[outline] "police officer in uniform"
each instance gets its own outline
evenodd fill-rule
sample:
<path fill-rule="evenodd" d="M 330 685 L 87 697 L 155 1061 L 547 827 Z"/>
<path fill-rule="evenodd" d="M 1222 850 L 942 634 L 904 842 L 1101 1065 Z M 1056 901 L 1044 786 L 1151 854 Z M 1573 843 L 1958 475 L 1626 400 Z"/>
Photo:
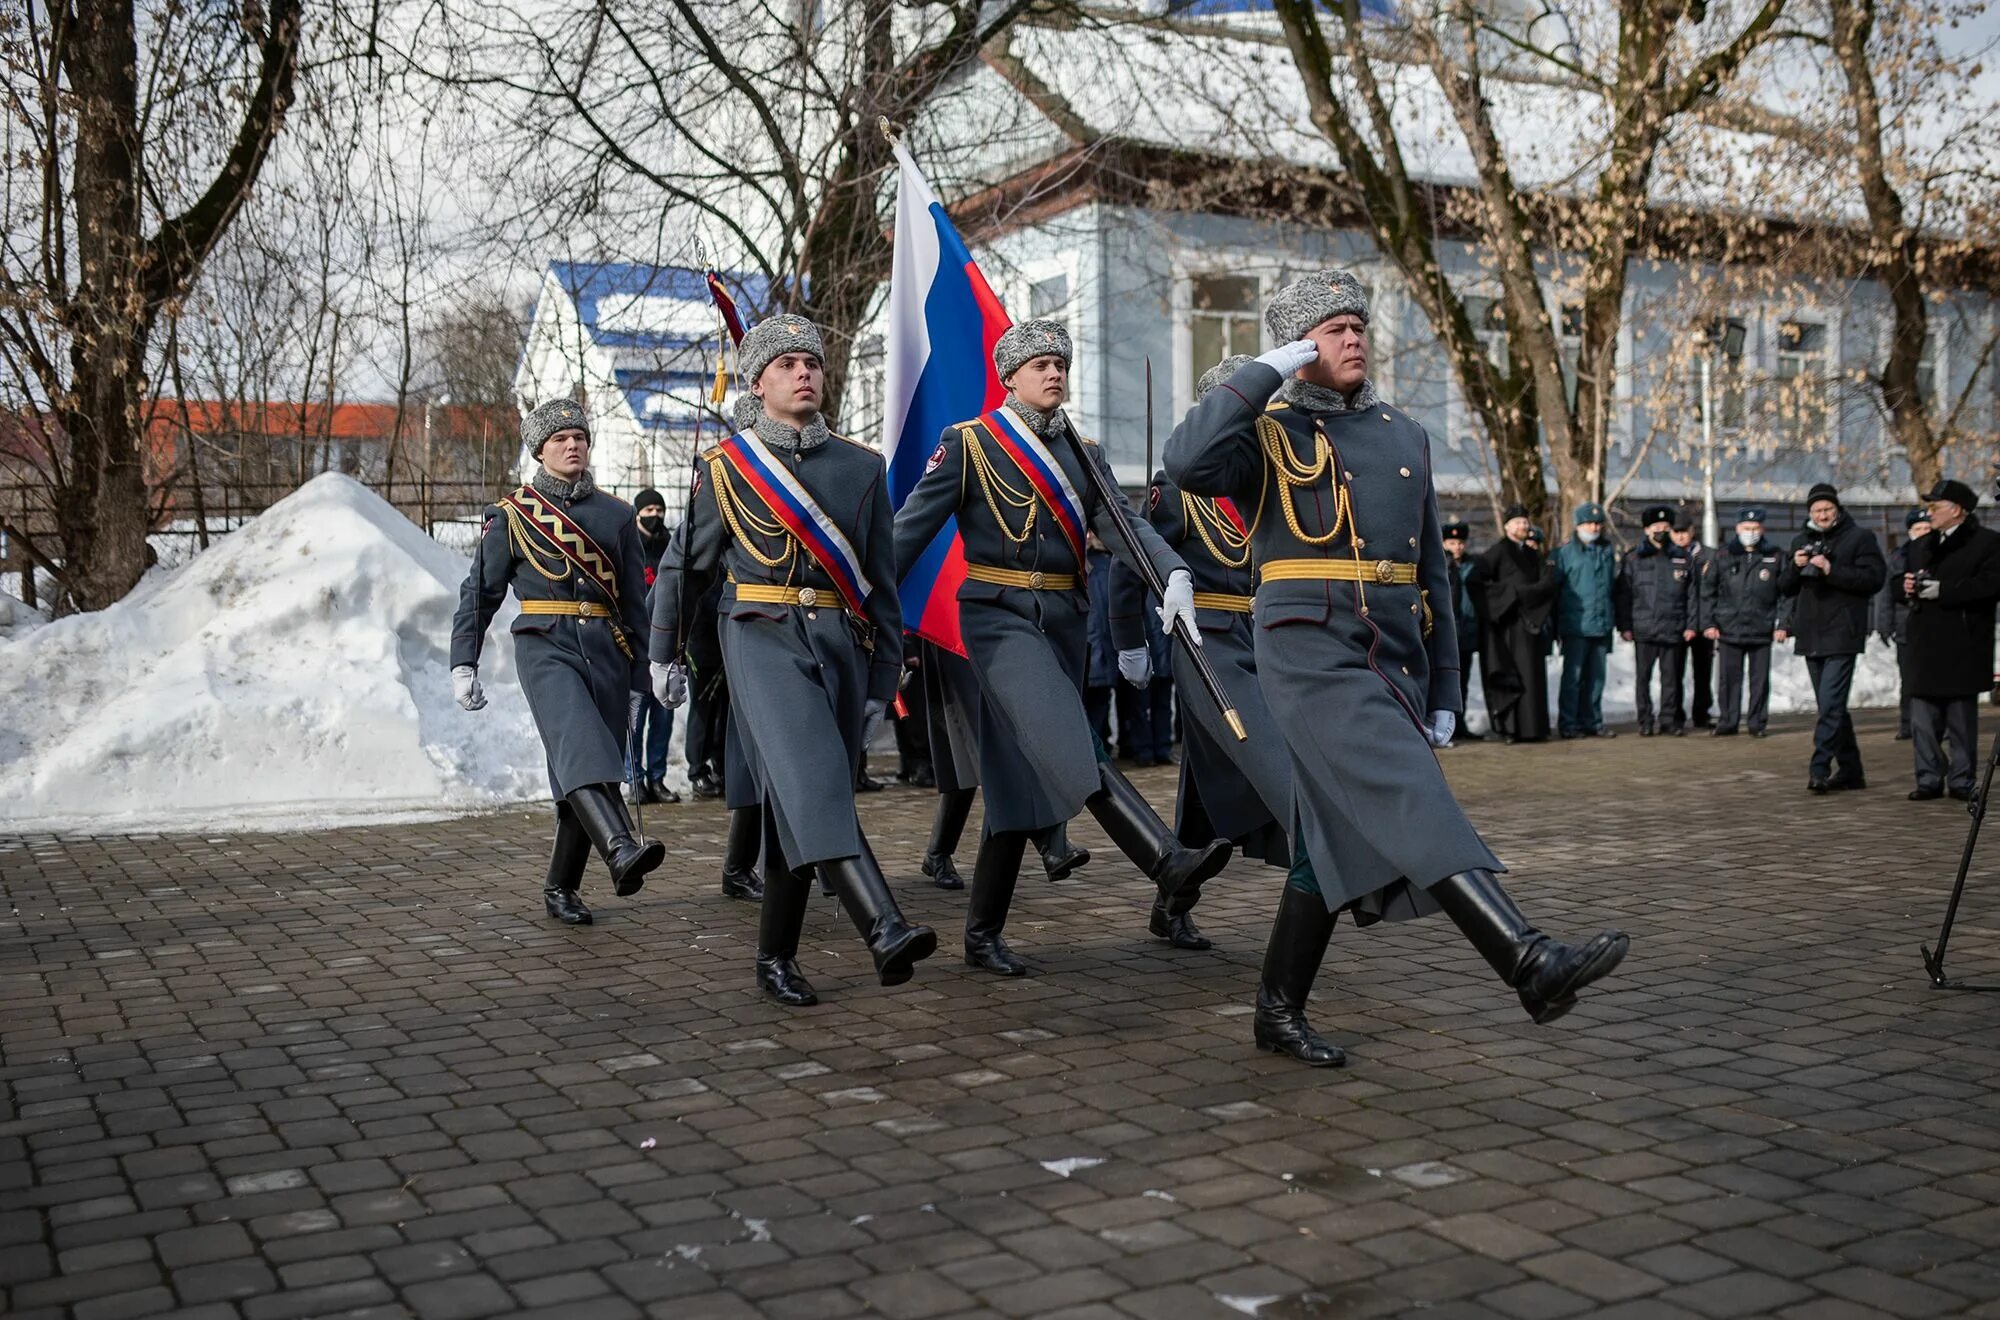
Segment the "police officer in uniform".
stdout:
<path fill-rule="evenodd" d="M 1182 711 L 1184 744 L 1178 786 L 1175 833 L 1184 843 L 1195 844 L 1217 837 L 1231 839 L 1240 852 L 1288 869 L 1291 855 L 1283 823 L 1289 820 L 1292 787 L 1289 760 L 1258 683 L 1251 614 L 1254 585 L 1249 530 L 1242 512 L 1229 497 L 1201 497 L 1182 492 L 1162 471 L 1154 475 L 1146 516 L 1163 541 L 1183 558 L 1193 576 L 1194 598 L 1205 658 L 1249 735 L 1240 741 L 1198 677 L 1184 648 L 1174 647 L 1172 661 Z M 1156 900 L 1149 924 L 1152 933 L 1178 947 L 1201 950 L 1211 946 L 1188 914 L 1173 916 Z M 1238 354 L 1209 369 L 1198 381 L 1197 398 L 1207 394 L 1253 358 Z M 1112 573 L 1120 597 L 1143 599 L 1143 586 L 1135 573 L 1121 564 Z"/>
<path fill-rule="evenodd" d="M 1615 968 L 1629 945 L 1625 935 L 1608 931 L 1581 945 L 1566 945 L 1541 934 L 1516 906 L 1493 873 L 1501 867 L 1452 797 L 1433 749 L 1449 742 L 1461 707 L 1456 629 L 1426 437 L 1420 426 L 1378 399 L 1367 379 L 1367 296 L 1352 274 L 1327 270 L 1283 288 L 1266 308 L 1266 329 L 1284 345 L 1244 367 L 1197 403 L 1166 443 L 1165 469 L 1184 491 L 1235 499 L 1253 528 L 1255 655 L 1261 689 L 1292 761 L 1294 860 L 1266 956 L 1254 1022 L 1258 1046 L 1320 1067 L 1344 1062 L 1343 1052 L 1311 1031 L 1303 1008 L 1339 911 L 1347 907 L 1364 923 L 1444 910 L 1540 1023 L 1567 1012 L 1580 989 Z"/>
<path fill-rule="evenodd" d="M 1746 713 L 1750 737 L 1765 737 L 1768 719 L 1770 658 L 1773 644 L 1786 639 L 1781 623 L 1783 601 L 1777 590 L 1783 562 L 1782 550 L 1763 535 L 1764 509 L 1753 507 L 1740 511 L 1734 540 L 1706 557 L 1700 576 L 1701 621 L 1705 635 L 1715 646 L 1719 664 L 1719 712 L 1712 736 L 1735 736 Z M 1746 665 L 1748 670 L 1747 712 L 1744 683 Z"/>
<path fill-rule="evenodd" d="M 522 609 L 512 626 L 516 669 L 545 750 L 558 823 L 543 892 L 546 911 L 565 925 L 591 924 L 592 915 L 577 893 L 592 845 L 611 871 L 616 894 L 630 897 L 664 858 L 664 845 L 637 837 L 617 786 L 624 776 L 627 737 L 643 691 L 646 583 L 638 529 L 631 506 L 597 490 L 588 467 L 591 439 L 586 411 L 573 400 L 557 398 L 533 410 L 522 422 L 522 442 L 541 465 L 531 481 L 489 508 L 454 620 L 451 649 L 453 689 L 460 707 L 473 712 L 487 705 L 477 673 L 487 627 L 511 587 Z"/>
<path fill-rule="evenodd" d="M 799 934 L 810 897 L 809 865 L 837 892 L 871 953 L 882 985 L 902 984 L 936 947 L 932 929 L 906 923 L 861 831 L 853 797 L 865 726 L 894 696 L 902 665 L 902 622 L 896 587 L 892 516 L 880 454 L 830 432 L 820 412 L 824 354 L 820 329 L 804 318 L 787 314 L 769 318 L 744 337 L 739 349 L 741 372 L 760 404 L 738 414 L 749 425 L 702 455 L 687 517 L 673 539 L 657 574 L 651 648 L 655 692 L 669 706 L 687 700 L 687 679 L 676 658 L 680 591 L 699 589 L 682 577 L 727 570 L 719 624 L 733 720 L 764 811 L 764 900 L 755 970 L 759 987 L 787 1006 L 818 1002 L 796 963 Z"/>
<path fill-rule="evenodd" d="M 1646 540 L 1623 557 L 1613 599 L 1621 636 L 1635 643 L 1637 671 L 1635 692 L 1640 736 L 1652 736 L 1656 731 L 1674 736 L 1685 736 L 1682 682 L 1685 649 L 1695 630 L 1696 615 L 1692 603 L 1693 574 L 1685 551 L 1670 541 L 1674 511 L 1667 505 L 1648 506 L 1642 514 Z M 1657 725 L 1652 696 L 1652 674 L 1657 666 L 1661 679 Z"/>
<path fill-rule="evenodd" d="M 1122 519 L 1167 585 L 1167 615 L 1197 623 L 1189 570 L 1122 498 L 1102 504 L 1082 467 L 1086 453 L 1115 497 L 1118 491 L 1098 446 L 1075 435 L 1063 410 L 1072 351 L 1067 331 L 1054 321 L 1036 320 L 1012 326 L 996 343 L 993 355 L 1008 396 L 1001 410 L 946 427 L 920 479 L 896 517 L 897 562 L 911 562 L 955 513 L 968 565 L 959 595 L 961 630 L 980 685 L 979 761 L 986 819 L 968 905 L 965 951 L 968 964 L 1002 975 L 1022 975 L 1028 969 L 1001 937 L 1025 848 L 1034 832 L 1065 822 L 1086 806 L 1120 848 L 1152 878 L 1170 916 L 1190 910 L 1202 884 L 1225 865 L 1230 849 L 1222 840 L 1194 850 L 1183 846 L 1095 743 L 1082 705 L 1087 634 L 1086 528 L 1123 556 Z M 1143 645 L 1136 618 L 1121 619 L 1120 649 Z"/>

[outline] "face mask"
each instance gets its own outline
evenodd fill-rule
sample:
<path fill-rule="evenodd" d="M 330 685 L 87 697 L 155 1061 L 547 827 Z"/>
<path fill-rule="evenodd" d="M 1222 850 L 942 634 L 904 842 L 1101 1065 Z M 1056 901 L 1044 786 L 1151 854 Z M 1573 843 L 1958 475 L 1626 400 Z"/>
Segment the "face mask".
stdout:
<path fill-rule="evenodd" d="M 1665 531 L 1650 533 L 1650 539 L 1653 544 L 1657 546 L 1663 546 L 1667 544 L 1669 540 L 1669 533 Z"/>
<path fill-rule="evenodd" d="M 638 524 L 647 535 L 655 535 L 661 530 L 664 520 L 662 516 L 653 516 L 649 515 L 638 518 Z"/>
<path fill-rule="evenodd" d="M 1593 530 L 1579 528 L 1577 532 L 1578 539 L 1585 544 L 1594 544 L 1599 540 L 1600 532 Z"/>
<path fill-rule="evenodd" d="M 1761 532 L 1739 531 L 1737 535 L 1741 544 L 1746 547 L 1754 547 L 1761 538 Z"/>

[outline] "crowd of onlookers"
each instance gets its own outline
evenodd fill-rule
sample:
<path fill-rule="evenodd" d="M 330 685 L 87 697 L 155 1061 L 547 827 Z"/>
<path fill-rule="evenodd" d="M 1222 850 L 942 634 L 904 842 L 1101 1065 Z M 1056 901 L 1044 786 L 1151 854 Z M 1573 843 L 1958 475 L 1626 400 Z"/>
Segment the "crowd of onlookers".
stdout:
<path fill-rule="evenodd" d="M 1817 484 L 1807 495 L 1807 527 L 1781 546 L 1767 534 L 1764 508 L 1743 507 L 1723 545 L 1703 545 L 1688 511 L 1661 503 L 1641 509 L 1641 537 L 1621 553 L 1611 544 L 1604 508 L 1588 502 L 1573 510 L 1572 533 L 1551 549 L 1522 506 L 1505 510 L 1498 540 L 1474 555 L 1469 524 L 1455 518 L 1443 524 L 1465 696 L 1477 671 L 1493 737 L 1506 744 L 1616 735 L 1603 719 L 1604 690 L 1614 638 L 1633 645 L 1639 736 L 1767 735 L 1773 649 L 1789 643 L 1806 664 L 1818 708 L 1807 785 L 1814 794 L 1862 788 L 1866 782 L 1847 704 L 1858 661 L 1871 636 L 1895 649 L 1903 685 L 1897 738 L 1913 742 L 1916 799 L 1969 798 L 1975 786 L 1978 699 L 1994 690 L 1994 606 L 2000 598 L 2000 533 L 1980 526 L 1972 488 L 1944 479 L 1904 519 L 1908 537 L 1890 553 L 1842 507 L 1835 487 Z M 1141 766 L 1172 762 L 1176 723 L 1169 641 L 1147 609 L 1149 667 L 1144 682 L 1122 676 L 1109 622 L 1109 556 L 1093 545 L 1086 711 L 1100 740 L 1116 757 Z M 695 667 L 716 677 L 689 705 L 688 762 L 697 797 L 722 792 L 727 703 L 718 663 Z M 674 801 L 663 781 L 673 714 L 644 697 L 630 741 L 628 780 L 637 801 Z M 932 782 L 921 717 L 895 723 L 903 779 L 921 785 Z M 648 490 L 636 502 L 642 540 L 664 547 L 663 500 Z M 1551 712 L 1549 660 L 1561 656 Z M 858 788 L 881 788 L 863 767 Z"/>
<path fill-rule="evenodd" d="M 1862 788 L 1866 782 L 1847 700 L 1871 632 L 1896 651 L 1903 692 L 1898 737 L 1914 742 L 1915 800 L 1970 797 L 1974 787 L 1978 699 L 1994 689 L 1994 617 L 2000 594 L 2000 533 L 1979 526 L 1976 493 L 1962 482 L 1943 479 L 1906 518 L 1907 539 L 1891 554 L 1842 507 L 1835 487 L 1816 484 L 1807 496 L 1807 526 L 1782 546 L 1767 535 L 1764 508 L 1742 508 L 1729 539 L 1719 547 L 1701 544 L 1688 512 L 1661 503 L 1641 510 L 1641 538 L 1621 554 L 1608 543 L 1603 507 L 1587 502 L 1573 510 L 1573 534 L 1550 552 L 1521 506 L 1504 511 L 1501 539 L 1474 556 L 1466 523 L 1445 524 L 1463 681 L 1469 686 L 1476 659 L 1493 736 L 1508 743 L 1616 735 L 1603 718 L 1604 685 L 1614 636 L 1633 645 L 1639 736 L 1684 736 L 1691 727 L 1719 736 L 1767 734 L 1773 649 L 1789 642 L 1806 664 L 1818 708 L 1807 786 L 1814 794 Z M 1560 652 L 1554 719 L 1549 706 L 1548 659 Z"/>

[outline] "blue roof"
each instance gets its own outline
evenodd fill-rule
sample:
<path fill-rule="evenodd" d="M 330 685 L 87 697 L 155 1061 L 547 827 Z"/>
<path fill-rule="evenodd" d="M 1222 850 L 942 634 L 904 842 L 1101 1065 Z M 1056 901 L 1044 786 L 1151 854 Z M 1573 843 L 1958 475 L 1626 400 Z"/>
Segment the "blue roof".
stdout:
<path fill-rule="evenodd" d="M 609 347 L 678 348 L 700 342 L 707 334 L 690 335 L 604 330 L 599 326 L 599 303 L 604 299 L 655 298 L 708 305 L 710 297 L 703 271 L 692 268 L 635 263 L 551 262 L 547 273 L 572 297 L 583 325 L 590 331 L 593 341 Z M 745 272 L 720 272 L 720 278 L 736 302 L 746 324 L 755 322 L 770 304 L 771 284 L 764 276 Z"/>

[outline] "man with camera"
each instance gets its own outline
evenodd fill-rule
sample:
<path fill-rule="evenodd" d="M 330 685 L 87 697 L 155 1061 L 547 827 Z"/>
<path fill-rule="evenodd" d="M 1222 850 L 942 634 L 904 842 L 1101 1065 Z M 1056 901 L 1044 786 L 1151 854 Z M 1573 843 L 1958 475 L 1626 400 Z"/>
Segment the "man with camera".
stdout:
<path fill-rule="evenodd" d="M 1871 598 L 1886 580 L 1886 559 L 1873 534 L 1857 525 L 1840 504 L 1837 489 L 1828 483 L 1818 483 L 1807 492 L 1809 527 L 1796 537 L 1780 575 L 1779 594 L 1793 599 L 1792 626 L 1796 654 L 1806 659 L 1818 709 L 1807 788 L 1813 793 L 1865 788 L 1865 779 L 1847 701 L 1860 653 L 1865 649 Z"/>
<path fill-rule="evenodd" d="M 1969 799 L 1973 793 L 1978 697 L 1993 687 L 1996 600 L 2000 600 L 2000 532 L 1982 527 L 1972 513 L 1978 498 L 1966 483 L 1941 479 L 1925 497 L 1932 531 L 1907 543 L 1907 569 L 1899 585 L 1909 606 L 1902 680 L 1909 698 L 1916 785 L 1910 800 Z"/>

